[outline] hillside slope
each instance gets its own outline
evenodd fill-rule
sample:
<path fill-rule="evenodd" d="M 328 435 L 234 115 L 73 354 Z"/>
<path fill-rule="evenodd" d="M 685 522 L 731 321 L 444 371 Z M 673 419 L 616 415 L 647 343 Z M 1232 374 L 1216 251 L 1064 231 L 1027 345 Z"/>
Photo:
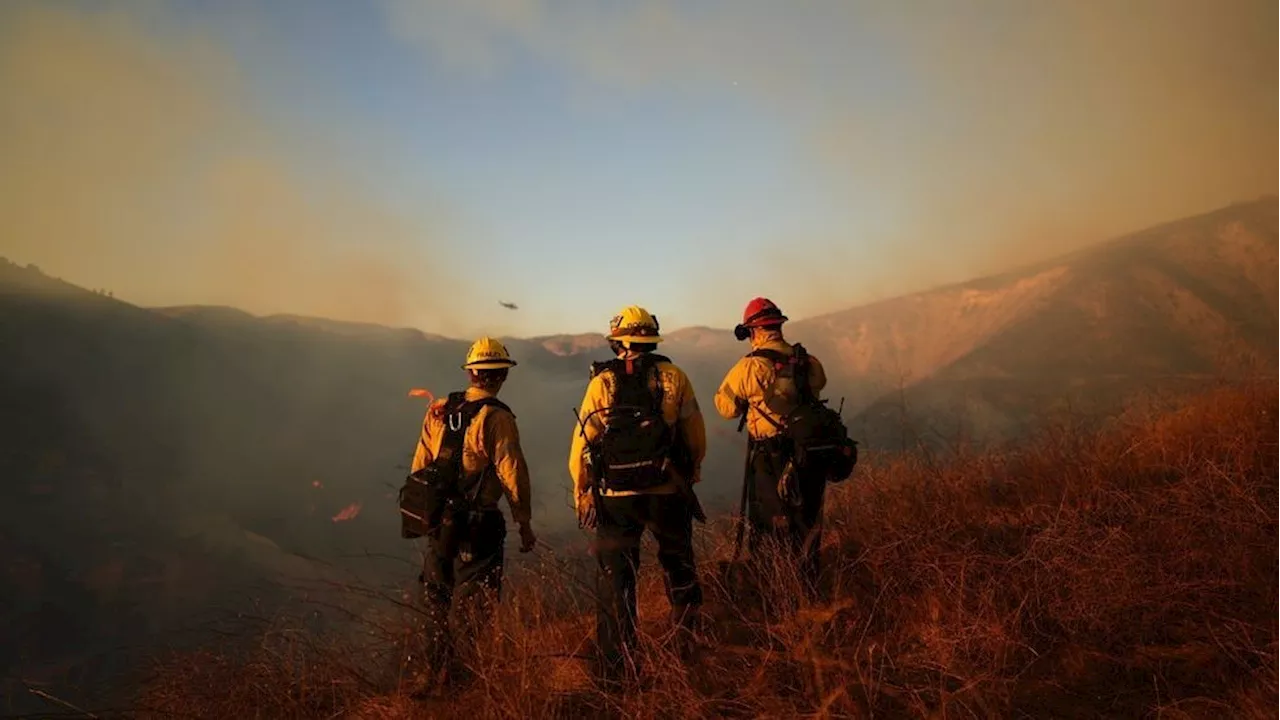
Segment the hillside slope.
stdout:
<path fill-rule="evenodd" d="M 842 364 L 845 373 L 873 381 L 881 394 L 854 419 L 855 428 L 875 446 L 893 445 L 904 424 L 919 432 L 942 425 L 960 426 L 978 439 L 1009 438 L 1025 431 L 1032 421 L 1071 402 L 1083 414 L 1114 412 L 1127 394 L 1162 388 L 1189 388 L 1208 380 L 1274 370 L 1277 359 L 1277 201 L 1270 197 L 1156 227 L 1021 270 L 794 323 L 791 332 Z"/>
<path fill-rule="evenodd" d="M 576 585 L 562 570 L 566 553 L 545 554 L 539 571 L 513 577 L 491 633 L 480 642 L 472 683 L 438 689 L 429 699 L 410 698 L 402 666 L 418 619 L 386 600 L 383 613 L 360 614 L 349 634 L 311 635 L 301 650 L 284 653 L 287 621 L 250 653 L 178 655 L 143 690 L 139 702 L 156 716 L 239 717 L 256 711 L 282 718 L 407 718 L 450 715 L 463 706 L 471 717 L 1054 717 L 1275 717 L 1277 624 L 1276 590 L 1277 390 L 1274 382 L 1216 389 L 1170 407 L 1127 414 L 1103 432 L 1052 432 L 1015 449 L 963 455 L 935 464 L 913 456 L 865 466 L 853 480 L 829 490 L 823 548 L 823 597 L 806 602 L 788 565 L 767 559 L 758 566 L 728 564 L 731 525 L 719 525 L 699 534 L 700 570 L 708 600 L 697 640 L 682 650 L 670 630 L 661 578 L 649 556 L 641 568 L 639 681 L 617 692 L 595 684 L 589 670 L 595 632 L 590 586 Z"/>

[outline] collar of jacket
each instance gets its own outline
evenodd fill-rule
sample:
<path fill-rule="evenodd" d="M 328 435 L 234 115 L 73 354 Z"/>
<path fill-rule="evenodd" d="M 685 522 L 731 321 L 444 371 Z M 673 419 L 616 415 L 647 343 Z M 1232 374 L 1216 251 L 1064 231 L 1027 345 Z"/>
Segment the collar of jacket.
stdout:
<path fill-rule="evenodd" d="M 753 336 L 751 340 L 751 346 L 753 350 L 764 348 L 776 349 L 786 351 L 790 346 L 783 339 L 781 332 L 776 331 L 765 332 Z"/>
<path fill-rule="evenodd" d="M 473 386 L 469 386 L 464 393 L 467 400 L 478 400 L 487 398 L 496 397 L 496 392 Z"/>

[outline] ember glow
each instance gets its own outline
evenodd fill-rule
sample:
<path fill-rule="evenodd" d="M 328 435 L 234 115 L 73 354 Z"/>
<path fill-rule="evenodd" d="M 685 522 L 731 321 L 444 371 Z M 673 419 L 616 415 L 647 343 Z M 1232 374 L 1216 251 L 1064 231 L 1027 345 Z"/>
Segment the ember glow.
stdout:
<path fill-rule="evenodd" d="M 359 515 L 362 505 L 360 502 L 355 502 L 342 509 L 339 513 L 332 517 L 332 522 L 337 522 L 348 521 L 353 519 Z"/>

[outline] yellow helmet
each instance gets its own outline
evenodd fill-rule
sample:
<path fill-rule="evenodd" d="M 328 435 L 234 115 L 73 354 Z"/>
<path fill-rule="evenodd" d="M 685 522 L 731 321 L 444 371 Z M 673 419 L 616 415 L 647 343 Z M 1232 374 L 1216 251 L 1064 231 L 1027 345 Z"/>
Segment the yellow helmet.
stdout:
<path fill-rule="evenodd" d="M 657 318 L 642 307 L 634 305 L 625 308 L 611 319 L 608 339 L 621 342 L 625 345 L 632 343 L 657 343 L 662 342 L 659 332 L 659 326 Z"/>
<path fill-rule="evenodd" d="M 517 364 L 509 355 L 507 350 L 503 344 L 495 339 L 485 336 L 474 342 L 471 346 L 467 354 L 465 363 L 462 368 L 472 370 L 499 369 L 511 367 Z"/>

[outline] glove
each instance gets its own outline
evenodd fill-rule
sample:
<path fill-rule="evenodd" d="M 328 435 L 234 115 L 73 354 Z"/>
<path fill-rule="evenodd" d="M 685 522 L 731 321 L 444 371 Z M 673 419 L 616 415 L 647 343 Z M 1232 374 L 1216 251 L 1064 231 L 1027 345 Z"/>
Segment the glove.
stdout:
<path fill-rule="evenodd" d="M 590 491 L 586 491 L 579 496 L 576 508 L 577 512 L 579 527 L 588 530 L 595 529 L 598 523 L 598 514 L 596 506 L 596 498 L 594 493 Z"/>
<path fill-rule="evenodd" d="M 532 551 L 536 545 L 537 537 L 528 523 L 520 525 L 519 529 L 521 542 L 519 550 L 522 554 Z"/>

